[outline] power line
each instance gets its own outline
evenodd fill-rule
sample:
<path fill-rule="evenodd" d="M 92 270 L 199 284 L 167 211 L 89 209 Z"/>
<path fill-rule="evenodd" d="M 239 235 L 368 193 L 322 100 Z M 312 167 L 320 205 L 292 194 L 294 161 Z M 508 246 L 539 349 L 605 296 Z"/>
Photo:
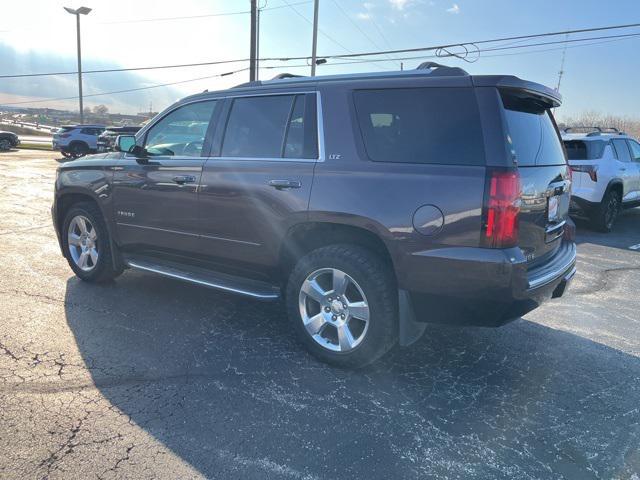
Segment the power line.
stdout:
<path fill-rule="evenodd" d="M 97 93 L 93 94 L 85 95 L 85 97 L 92 97 L 132 92 L 187 83 L 202 80 L 226 76 L 248 70 L 247 68 L 237 70 L 215 75 L 201 77 L 180 81 L 153 85 L 145 87 Z M 598 45 L 639 37 L 640 33 L 620 36 L 608 40 L 575 45 L 536 50 L 521 52 L 496 54 L 483 56 L 489 58 L 514 55 L 523 55 L 528 54 L 562 50 L 568 48 L 574 48 Z M 324 66 L 333 66 L 372 63 L 389 62 L 389 61 L 439 58 L 442 56 L 436 55 L 428 56 L 406 56 L 391 60 L 387 59 L 360 59 L 324 64 Z M 56 101 L 78 99 L 77 95 L 70 97 L 64 97 L 36 100 L 7 103 L 3 103 L 0 105 L 16 105 L 34 103 L 42 103 Z M 278 65 L 260 66 L 261 69 L 298 68 L 308 68 L 308 63 L 303 64 L 289 65 L 284 66 Z M 514 47 L 515 48 L 524 48 L 529 47 L 526 45 Z"/>
<path fill-rule="evenodd" d="M 604 39 L 633 37 L 640 34 L 629 34 L 590 37 L 567 40 L 559 40 L 555 41 L 492 47 L 481 49 L 475 46 L 483 44 L 545 37 L 598 31 L 639 27 L 640 23 L 635 24 L 621 25 L 558 32 L 554 32 L 476 41 L 444 45 L 382 51 L 355 53 L 351 52 L 346 54 L 323 55 L 319 58 L 338 59 L 377 56 L 388 54 L 409 53 L 432 51 L 445 51 L 436 57 L 456 57 L 460 58 L 460 54 L 454 54 L 445 50 L 454 47 L 474 46 L 477 52 L 485 52 L 525 48 L 548 45 L 571 43 Z M 138 67 L 92 70 L 83 71 L 85 74 L 153 70 L 203 66 L 234 63 L 247 62 L 248 58 L 183 64 Z M 0 79 L 5 78 L 17 78 L 62 75 L 76 75 L 77 71 L 64 71 L 60 72 L 50 72 L 22 74 L 0 75 Z M 309 60 L 309 56 L 293 56 L 291 57 L 267 57 L 259 60 L 263 61 L 276 61 Z M 306 21 L 310 21 L 300 14 Z M 423 56 L 418 58 L 427 58 Z"/>
<path fill-rule="evenodd" d="M 374 47 L 380 50 L 380 48 L 376 42 L 353 20 L 336 0 L 331 0 L 346 19 L 371 43 Z M 387 55 L 387 57 L 392 58 Z"/>
<path fill-rule="evenodd" d="M 240 10 L 242 11 L 223 12 L 207 14 L 193 15 L 183 16 L 163 17 L 127 20 L 116 20 L 91 23 L 92 26 L 97 25 L 103 25 L 126 24 L 139 23 L 158 22 L 178 20 L 186 20 L 206 18 L 243 15 L 246 14 L 250 14 L 250 10 Z M 278 6 L 264 7 L 259 10 L 266 11 L 287 8 L 287 5 L 276 5 Z M 292 5 L 302 5 L 311 3 L 311 0 L 305 0 L 292 3 Z M 0 33 L 6 33 L 21 32 L 26 29 L 22 29 L 20 30 L 0 30 Z"/>
<path fill-rule="evenodd" d="M 248 70 L 248 66 L 244 68 L 228 72 L 185 80 L 167 83 L 150 85 L 150 86 L 128 89 L 83 95 L 84 98 L 133 92 L 181 84 L 208 79 L 228 76 Z M 35 100 L 6 103 L 2 103 L 2 105 L 16 105 L 34 103 L 40 103 L 57 101 L 78 99 L 78 96 L 73 96 L 69 97 L 63 97 Z"/>

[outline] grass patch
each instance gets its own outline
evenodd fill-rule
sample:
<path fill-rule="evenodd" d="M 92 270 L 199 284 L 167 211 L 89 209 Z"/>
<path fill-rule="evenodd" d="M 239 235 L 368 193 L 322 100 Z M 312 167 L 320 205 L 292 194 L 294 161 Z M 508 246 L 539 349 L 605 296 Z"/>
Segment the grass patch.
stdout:
<path fill-rule="evenodd" d="M 17 148 L 22 149 L 28 149 L 39 150 L 52 151 L 52 145 L 47 143 L 24 142 L 21 142 L 17 147 Z"/>

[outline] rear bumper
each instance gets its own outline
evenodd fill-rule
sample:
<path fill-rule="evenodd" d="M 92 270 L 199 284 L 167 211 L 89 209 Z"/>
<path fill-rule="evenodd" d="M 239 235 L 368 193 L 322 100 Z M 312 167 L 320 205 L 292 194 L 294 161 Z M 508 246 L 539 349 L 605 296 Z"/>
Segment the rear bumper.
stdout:
<path fill-rule="evenodd" d="M 405 277 L 411 287 L 407 289 L 414 317 L 417 322 L 486 326 L 499 326 L 514 320 L 540 306 L 544 301 L 563 295 L 576 272 L 576 245 L 572 242 L 564 240 L 557 253 L 545 264 L 529 270 L 522 252 L 519 248 L 496 250 L 477 248 L 448 248 L 414 254 L 412 273 Z"/>
<path fill-rule="evenodd" d="M 590 215 L 599 205 L 599 203 L 590 201 L 578 196 L 572 195 L 570 205 L 570 212 L 579 214 Z"/>

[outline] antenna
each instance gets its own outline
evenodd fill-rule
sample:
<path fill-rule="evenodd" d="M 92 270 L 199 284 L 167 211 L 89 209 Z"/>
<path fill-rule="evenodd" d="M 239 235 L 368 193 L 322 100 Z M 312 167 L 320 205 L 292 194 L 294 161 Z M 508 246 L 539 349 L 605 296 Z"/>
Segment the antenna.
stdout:
<path fill-rule="evenodd" d="M 568 43 L 566 42 L 569 38 L 569 34 L 566 34 L 565 39 L 565 43 L 562 55 L 560 70 L 558 73 L 558 80 L 556 88 L 556 90 L 559 94 L 562 78 L 565 72 L 564 73 L 564 68 L 566 56 L 566 52 Z"/>

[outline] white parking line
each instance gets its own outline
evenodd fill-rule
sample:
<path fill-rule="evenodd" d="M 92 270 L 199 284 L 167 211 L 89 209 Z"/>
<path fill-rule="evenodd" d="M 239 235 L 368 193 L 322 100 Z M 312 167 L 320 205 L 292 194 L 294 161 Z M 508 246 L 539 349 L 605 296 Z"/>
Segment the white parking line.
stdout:
<path fill-rule="evenodd" d="M 629 247 L 628 248 L 632 250 L 640 250 L 640 244 L 636 244 L 634 245 L 633 245 Z"/>

